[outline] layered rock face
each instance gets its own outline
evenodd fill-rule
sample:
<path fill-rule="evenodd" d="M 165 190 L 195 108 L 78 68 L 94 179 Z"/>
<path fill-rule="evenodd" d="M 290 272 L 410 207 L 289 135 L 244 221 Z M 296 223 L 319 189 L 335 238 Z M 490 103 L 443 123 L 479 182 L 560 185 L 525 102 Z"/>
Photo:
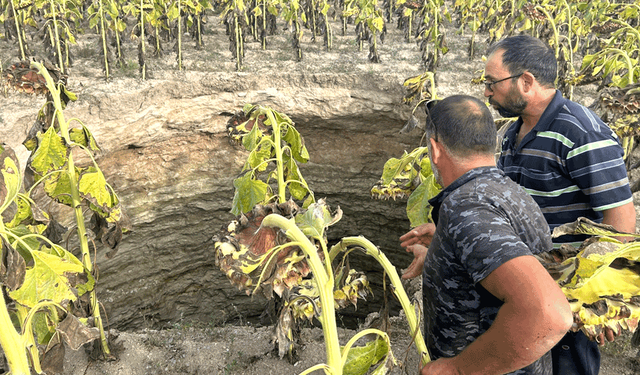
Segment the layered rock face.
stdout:
<path fill-rule="evenodd" d="M 243 149 L 230 143 L 225 128 L 230 113 L 240 110 L 245 103 L 266 105 L 289 116 L 304 138 L 311 158 L 310 162 L 301 166 L 301 172 L 318 198 L 325 198 L 332 208 L 340 207 L 344 213 L 342 221 L 329 229 L 330 241 L 336 241 L 345 236 L 363 235 L 383 250 L 399 270 L 409 264 L 412 257 L 399 247 L 398 237 L 410 228 L 405 212 L 406 202 L 378 201 L 370 198 L 369 189 L 380 177 L 385 161 L 417 146 L 421 135 L 420 130 L 399 134 L 411 110 L 401 102 L 403 77 L 393 75 L 281 73 L 267 77 L 237 73 L 217 73 L 191 72 L 169 79 L 156 79 L 143 82 L 134 79 L 100 84 L 88 79 L 70 82 L 70 87 L 80 98 L 64 112 L 67 119 L 77 117 L 91 130 L 103 150 L 98 161 L 109 182 L 118 193 L 131 220 L 133 231 L 126 235 L 115 255 L 107 258 L 107 249 L 97 249 L 98 295 L 106 311 L 110 327 L 122 329 L 159 328 L 182 321 L 197 321 L 216 324 L 250 320 L 256 322 L 265 309 L 266 301 L 261 297 L 252 298 L 235 289 L 214 264 L 212 235 L 234 218 L 229 212 L 233 195 L 233 179 L 238 176 L 247 154 Z M 26 160 L 26 152 L 20 144 L 43 98 L 18 100 L 10 100 L 0 128 L 0 136 Z M 382 269 L 359 254 L 351 257 L 351 266 L 368 273 L 375 295 L 347 312 L 351 319 L 379 309 L 382 299 Z"/>

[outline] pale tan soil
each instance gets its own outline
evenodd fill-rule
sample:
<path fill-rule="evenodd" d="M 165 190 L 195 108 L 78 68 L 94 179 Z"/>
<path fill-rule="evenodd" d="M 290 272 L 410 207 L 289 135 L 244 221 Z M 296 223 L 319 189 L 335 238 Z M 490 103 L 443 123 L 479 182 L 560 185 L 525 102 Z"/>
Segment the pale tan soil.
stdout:
<path fill-rule="evenodd" d="M 207 326 L 206 322 L 182 322 L 176 322 L 173 329 L 160 331 L 144 330 L 136 332 L 111 332 L 115 339 L 112 345 L 118 360 L 110 362 L 92 361 L 83 350 L 75 352 L 67 351 L 64 374 L 131 374 L 293 374 L 324 361 L 325 354 L 321 331 L 317 328 L 304 329 L 302 336 L 304 346 L 298 362 L 292 364 L 278 358 L 271 349 L 271 327 L 232 326 L 218 327 Z M 384 44 L 380 44 L 380 65 L 367 62 L 368 46 L 361 52 L 356 48 L 352 24 L 346 36 L 341 36 L 337 21 L 334 25 L 334 51 L 324 52 L 321 42 L 311 43 L 308 30 L 303 41 L 304 57 L 302 62 L 294 62 L 289 33 L 278 24 L 280 34 L 269 38 L 270 43 L 266 51 L 260 51 L 258 42 L 248 41 L 245 67 L 240 74 L 255 74 L 267 80 L 272 72 L 297 71 L 337 74 L 352 72 L 373 75 L 391 72 L 398 75 L 398 85 L 403 79 L 423 73 L 419 49 L 415 43 L 403 43 L 401 34 L 392 23 L 388 25 L 388 34 Z M 178 81 L 190 80 L 189 71 L 235 71 L 235 64 L 228 49 L 228 39 L 218 16 L 209 16 L 205 39 L 205 49 L 199 52 L 193 48 L 193 42 L 186 38 L 184 53 L 184 71 L 178 71 L 174 53 L 170 52 L 174 42 L 165 43 L 165 56 L 158 59 L 149 57 L 150 77 L 146 82 L 136 82 L 135 85 L 152 85 L 154 78 L 172 78 Z M 70 71 L 70 88 L 81 93 L 82 87 L 77 84 L 108 85 L 116 90 L 128 90 L 124 78 L 138 77 L 136 50 L 133 42 L 126 40 L 127 67 L 115 69 L 110 83 L 104 82 L 97 52 L 97 35 L 83 35 L 73 49 L 76 60 Z M 481 37 L 478 44 L 478 57 L 470 62 L 466 55 L 468 36 L 454 35 L 455 28 L 448 26 L 451 51 L 443 57 L 438 77 L 438 94 L 443 97 L 457 92 L 482 97 L 481 86 L 472 85 L 469 80 L 484 67 L 480 57 L 487 45 Z M 629 346 L 629 334 L 603 348 L 602 375 L 628 375 L 640 373 L 637 358 L 639 349 Z M 403 320 L 395 318 L 391 334 L 395 355 L 407 366 L 406 373 L 417 374 L 415 348 L 408 349 L 410 356 L 406 361 L 404 353 L 409 345 L 407 328 Z M 0 38 L 0 57 L 3 67 L 15 59 L 16 46 Z M 578 90 L 586 105 L 596 97 L 592 87 Z M 340 330 L 343 344 L 355 331 Z M 0 112 L 0 121 L 12 121 L 12 113 Z M 25 105 L 30 99 L 3 98 L 2 100 L 24 100 Z M 394 373 L 403 373 L 398 368 Z"/>

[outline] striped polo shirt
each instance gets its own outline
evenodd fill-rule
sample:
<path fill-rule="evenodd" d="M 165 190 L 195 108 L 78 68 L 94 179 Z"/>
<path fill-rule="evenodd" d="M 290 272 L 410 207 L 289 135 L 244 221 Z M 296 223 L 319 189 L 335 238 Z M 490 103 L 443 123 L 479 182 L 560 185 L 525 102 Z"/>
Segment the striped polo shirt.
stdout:
<path fill-rule="evenodd" d="M 523 139 L 516 148 L 515 142 L 522 123 L 521 117 L 508 129 L 502 141 L 502 149 L 497 165 L 508 176 L 524 188 L 539 205 L 551 230 L 562 224 L 573 222 L 580 216 L 601 223 L 603 216 L 602 211 L 620 206 L 632 201 L 632 195 L 623 158 L 623 150 L 617 136 L 600 118 L 587 108 L 564 98 L 559 90 L 555 95 L 536 125 Z M 581 242 L 584 237 L 565 236 L 554 239 L 554 243 Z"/>

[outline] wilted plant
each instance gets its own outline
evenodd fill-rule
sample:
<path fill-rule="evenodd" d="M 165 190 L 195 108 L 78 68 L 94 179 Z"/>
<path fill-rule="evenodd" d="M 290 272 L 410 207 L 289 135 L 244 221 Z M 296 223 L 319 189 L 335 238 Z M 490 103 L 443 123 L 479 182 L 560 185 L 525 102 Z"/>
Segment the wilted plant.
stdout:
<path fill-rule="evenodd" d="M 248 28 L 249 22 L 245 1 L 246 0 L 223 0 L 222 4 L 224 8 L 221 15 L 222 21 L 225 24 L 227 35 L 229 35 L 230 47 L 229 49 L 236 61 L 236 70 L 238 71 L 242 70 L 245 53 L 244 47 L 246 30 Z"/>
<path fill-rule="evenodd" d="M 598 76 L 605 80 L 610 80 L 610 86 L 623 87 L 634 84 L 640 76 L 640 70 L 638 67 L 638 54 L 640 51 L 640 29 L 632 26 L 622 20 L 611 18 L 610 21 L 622 27 L 612 33 L 604 42 L 605 43 L 598 52 L 584 56 L 582 63 L 581 72 L 584 75 Z"/>
<path fill-rule="evenodd" d="M 345 8 L 341 16 L 347 18 L 354 18 L 356 37 L 356 41 L 359 51 L 362 51 L 364 42 L 368 40 L 369 46 L 369 53 L 368 57 L 369 61 L 376 63 L 380 63 L 380 58 L 378 52 L 378 40 L 383 41 L 386 32 L 386 28 L 382 10 L 378 6 L 376 1 L 368 0 L 345 1 Z"/>
<path fill-rule="evenodd" d="M 403 199 L 408 198 L 406 210 L 411 226 L 414 227 L 431 221 L 431 212 L 432 208 L 428 202 L 432 198 L 442 189 L 436 182 L 427 153 L 427 147 L 418 147 L 409 153 L 405 152 L 402 157 L 389 159 L 385 164 L 381 179 L 371 189 L 371 197 L 379 199 Z"/>
<path fill-rule="evenodd" d="M 468 28 L 472 33 L 469 41 L 468 54 L 471 61 L 475 56 L 475 44 L 476 35 L 481 26 L 481 22 L 485 8 L 482 0 L 467 1 L 463 0 L 456 0 L 454 3 L 454 7 L 458 14 L 460 14 L 460 27 L 458 31 L 459 34 L 463 34 L 465 29 Z"/>
<path fill-rule="evenodd" d="M 561 287 L 571 305 L 574 318 L 573 331 L 581 330 L 589 337 L 594 339 L 608 327 L 618 335 L 624 330 L 634 332 L 637 328 L 640 315 L 640 273 L 637 268 L 640 257 L 640 242 L 634 241 L 624 244 L 616 238 L 640 238 L 639 234 L 631 234 L 617 231 L 610 226 L 595 223 L 581 217 L 578 221 L 555 228 L 553 233 L 554 237 L 579 234 L 594 236 L 584 241 L 579 249 L 564 247 L 549 254 L 538 256 L 551 275 Z"/>
<path fill-rule="evenodd" d="M 427 147 L 421 146 L 408 153 L 405 151 L 402 157 L 389 159 L 385 164 L 381 178 L 371 189 L 370 193 L 373 198 L 386 200 L 391 199 L 408 199 L 406 211 L 412 227 L 425 223 L 430 222 L 431 207 L 427 201 L 433 197 L 442 189 L 436 182 L 427 153 Z M 418 76 L 408 78 L 403 83 L 406 92 L 403 98 L 403 103 L 411 106 L 412 110 L 409 120 L 399 132 L 403 133 L 410 132 L 420 125 L 415 113 L 418 108 L 423 108 L 426 112 L 431 104 L 438 100 L 435 83 L 434 73 L 428 71 Z"/>
<path fill-rule="evenodd" d="M 557 87 L 567 98 L 572 99 L 574 86 L 577 80 L 577 73 L 574 64 L 574 54 L 578 47 L 579 38 L 574 33 L 575 30 L 581 33 L 580 25 L 581 21 L 575 4 L 563 0 L 558 2 L 535 6 L 532 10 L 545 17 L 538 16 L 548 22 L 548 27 L 552 32 L 550 43 L 554 50 L 555 57 L 558 62 L 558 72 L 556 80 Z"/>
<path fill-rule="evenodd" d="M 250 153 L 248 158 L 243 168 L 242 176 L 234 180 L 235 191 L 231 213 L 238 215 L 248 212 L 256 205 L 273 201 L 284 204 L 289 197 L 299 201 L 304 201 L 303 208 L 315 201 L 313 193 L 300 173 L 297 163 L 306 163 L 309 158 L 303 139 L 288 116 L 279 113 L 270 108 L 246 104 L 241 113 L 233 117 L 228 124 L 228 130 L 232 139 L 241 143 Z M 276 191 L 268 184 L 273 181 L 276 185 Z"/>
<path fill-rule="evenodd" d="M 46 34 L 45 40 L 53 58 L 52 60 L 56 61 L 61 71 L 65 73 L 67 68 L 70 64 L 69 43 L 76 44 L 72 23 L 78 22 L 83 18 L 78 4 L 73 0 L 43 0 L 34 2 L 35 8 L 41 10 L 46 20 L 43 26 Z"/>
<path fill-rule="evenodd" d="M 184 18 L 186 29 L 190 31 L 192 38 L 196 40 L 195 47 L 197 49 L 202 49 L 204 46 L 203 33 L 205 14 L 206 11 L 212 9 L 212 5 L 210 1 L 206 0 L 187 0 L 184 4 L 184 11 L 185 13 Z"/>
<path fill-rule="evenodd" d="M 94 284 L 93 263 L 90 253 L 88 233 L 83 210 L 87 207 L 93 214 L 90 224 L 96 238 L 114 250 L 129 227 L 117 196 L 107 183 L 93 156 L 98 149 L 97 143 L 87 128 L 77 119 L 67 122 L 62 111 L 70 100 L 75 100 L 75 95 L 66 89 L 66 76 L 54 67 L 33 61 L 14 64 L 5 73 L 5 81 L 17 90 L 47 96 L 47 101 L 23 145 L 31 152 L 26 168 L 25 193 L 21 192 L 19 169 L 6 150 L 1 161 L 3 167 L 2 213 L 13 203 L 16 211 L 11 221 L 0 225 L 0 234 L 3 238 L 3 259 L 10 261 L 2 267 L 3 289 L 8 287 L 7 294 L 15 303 L 15 314 L 23 334 L 19 334 L 6 318 L 5 309 L 0 308 L 3 316 L 1 342 L 12 368 L 12 373 L 29 374 L 28 365 L 22 352 L 27 348 L 34 371 L 41 372 L 36 341 L 48 348 L 42 353 L 55 355 L 54 347 L 61 348 L 59 331 L 71 328 L 77 331 L 69 337 L 85 332 L 85 338 L 76 337 L 72 347 L 76 349 L 83 343 L 100 338 L 104 357 L 111 357 L 104 330 Z M 34 196 L 39 195 L 38 200 L 50 199 L 47 204 L 56 202 L 71 207 L 75 219 L 75 231 L 82 256 L 81 261 L 59 245 L 66 230 L 54 217 L 37 206 Z M 35 331 L 31 324 L 35 318 L 39 322 Z M 73 121 L 79 123 L 81 127 L 71 127 Z M 78 164 L 83 155 L 88 159 Z M 66 328 L 60 325 L 73 323 Z"/>
<path fill-rule="evenodd" d="M 25 22 L 26 19 L 31 20 L 31 17 L 24 8 L 20 6 L 19 1 L 13 0 L 8 0 L 5 7 L 3 7 L 3 12 L 0 16 L 0 20 L 4 25 L 7 32 L 5 36 L 9 41 L 13 37 L 17 38 L 19 49 L 19 57 L 25 60 L 30 53 L 26 40 L 26 35 L 24 31 L 24 25 L 29 21 Z M 12 22 L 15 33 L 10 28 Z"/>
<path fill-rule="evenodd" d="M 131 39 L 138 40 L 138 57 L 139 71 L 143 80 L 147 78 L 147 66 L 145 58 L 146 53 L 145 32 L 146 23 L 149 22 L 150 15 L 154 9 L 153 5 L 150 0 L 141 0 L 138 2 L 131 2 L 123 6 L 123 10 L 126 14 L 130 14 L 136 19 L 136 23 L 132 30 Z"/>
<path fill-rule="evenodd" d="M 121 240 L 123 232 L 130 230 L 128 220 L 124 214 L 117 195 L 106 181 L 94 158 L 94 154 L 99 150 L 98 146 L 89 129 L 77 119 L 66 121 L 63 110 L 69 100 L 75 100 L 75 95 L 65 88 L 66 77 L 52 70 L 58 80 L 54 81 L 50 72 L 42 63 L 32 61 L 30 67 L 28 61 L 17 64 L 5 73 L 10 80 L 11 86 L 23 91 L 27 88 L 32 92 L 46 95 L 48 101 L 23 144 L 31 152 L 26 169 L 25 187 L 28 191 L 28 197 L 40 190 L 53 201 L 70 207 L 73 211 L 78 242 L 82 256 L 82 264 L 90 275 L 93 271 L 93 262 L 91 258 L 88 233 L 83 209 L 88 208 L 91 213 L 90 228 L 103 244 L 115 249 Z M 107 358 L 111 356 L 108 346 L 95 290 L 90 290 L 87 311 L 100 333 L 103 353 Z M 77 123 L 81 127 L 71 127 Z"/>
<path fill-rule="evenodd" d="M 100 333 L 88 320 L 80 306 L 80 298 L 94 290 L 95 280 L 89 271 L 72 253 L 51 241 L 49 237 L 56 234 L 58 223 L 41 209 L 23 191 L 21 184 L 22 177 L 17 159 L 10 148 L 0 147 L 0 213 L 4 217 L 0 222 L 0 237 L 2 242 L 0 272 L 0 344 L 12 374 L 26 375 L 31 374 L 31 368 L 37 373 L 43 373 L 42 363 L 54 363 L 64 355 L 63 338 L 75 351 L 84 343 L 100 338 Z M 63 368 L 55 368 L 56 373 Z"/>
<path fill-rule="evenodd" d="M 416 316 L 415 307 L 410 303 L 395 269 L 380 250 L 363 237 L 345 238 L 330 248 L 326 235 L 327 227 L 341 220 L 342 214 L 339 207 L 333 214 L 323 200 L 315 201 L 310 190 L 295 168 L 286 167 L 297 161 L 306 163 L 308 156 L 301 138 L 288 117 L 263 107 L 246 105 L 242 115 L 231 118 L 228 128 L 232 138 L 244 145 L 250 151 L 245 168 L 245 175 L 235 181 L 236 193 L 233 204 L 235 212 L 247 212 L 229 225 L 223 233 L 215 237 L 216 262 L 233 284 L 251 294 L 260 293 L 270 299 L 274 292 L 283 298 L 284 303 L 276 329 L 280 355 L 291 354 L 294 342 L 293 332 L 296 320 L 318 320 L 322 323 L 327 351 L 327 362 L 303 371 L 304 375 L 320 368 L 331 374 L 354 373 L 362 374 L 381 359 L 387 358 L 376 370 L 383 374 L 393 362 L 387 334 L 377 330 L 360 331 L 342 350 L 338 342 L 335 309 L 351 304 L 356 305 L 358 298 L 364 298 L 369 290 L 366 276 L 349 268 L 346 255 L 358 249 L 375 258 L 383 267 L 394 287 L 394 292 L 405 310 L 414 340 L 425 364 L 429 359 Z M 279 195 L 272 195 L 268 184 L 251 182 L 251 175 L 270 162 L 275 162 L 276 168 L 267 174 L 277 182 Z M 371 332 L 381 337 L 363 347 L 351 348 L 355 341 Z M 240 210 L 236 202 L 240 196 L 255 196 L 250 201 L 255 206 Z M 289 187 L 290 196 L 301 202 L 307 196 L 301 209 L 293 200 L 283 201 L 286 197 L 284 187 Z M 281 162 L 277 160 L 279 154 L 285 155 Z M 277 150 L 273 151 L 281 142 L 284 146 Z M 280 203 L 267 203 L 277 198 Z"/>
<path fill-rule="evenodd" d="M 279 13 L 278 2 L 280 0 L 255 0 L 256 4 L 251 13 L 253 20 L 252 27 L 254 31 L 254 37 L 260 41 L 263 51 L 267 46 L 267 35 L 271 35 L 275 33 L 276 27 L 276 18 Z"/>
<path fill-rule="evenodd" d="M 624 151 L 624 160 L 630 161 L 629 157 L 635 146 L 635 137 L 640 136 L 640 83 L 628 85 L 622 88 L 615 87 L 607 87 L 600 90 L 597 100 L 592 107 L 611 128 L 621 138 Z"/>
<path fill-rule="evenodd" d="M 391 3 L 395 6 L 398 19 L 397 22 L 397 27 L 403 30 L 404 39 L 407 43 L 411 42 L 412 37 L 416 37 L 415 25 L 417 12 L 421 7 L 425 6 L 424 2 L 420 3 L 412 0 L 389 0 L 389 3 L 385 7 L 390 13 L 392 8 Z"/>
<path fill-rule="evenodd" d="M 116 43 L 118 59 L 121 60 L 119 33 L 123 31 L 126 26 L 123 21 L 119 19 L 119 12 L 115 0 L 97 0 L 91 4 L 87 10 L 89 17 L 89 24 L 90 28 L 97 28 L 100 38 L 101 49 L 103 57 L 103 70 L 105 74 L 105 79 L 109 79 L 111 72 L 110 52 L 109 48 L 108 31 L 111 26 L 116 34 Z"/>
<path fill-rule="evenodd" d="M 302 60 L 303 56 L 301 45 L 302 37 L 304 33 L 301 26 L 306 22 L 306 14 L 304 13 L 299 0 L 290 0 L 281 2 L 282 7 L 280 13 L 288 24 L 291 30 L 292 40 L 292 45 L 294 52 L 295 60 L 299 62 Z"/>
<path fill-rule="evenodd" d="M 426 70 L 435 73 L 438 66 L 440 57 L 448 52 L 449 49 L 447 45 L 442 25 L 445 18 L 450 22 L 450 16 L 444 0 L 428 0 L 423 7 L 421 7 L 419 13 L 421 17 L 421 25 L 418 30 L 418 43 L 422 52 L 422 61 Z"/>

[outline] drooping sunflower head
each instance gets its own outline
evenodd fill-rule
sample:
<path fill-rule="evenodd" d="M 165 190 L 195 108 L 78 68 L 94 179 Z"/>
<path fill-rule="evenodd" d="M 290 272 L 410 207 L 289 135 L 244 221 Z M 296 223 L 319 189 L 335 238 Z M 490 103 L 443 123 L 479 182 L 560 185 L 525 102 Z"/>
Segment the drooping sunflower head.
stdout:
<path fill-rule="evenodd" d="M 214 247 L 216 264 L 239 289 L 244 289 L 248 295 L 260 291 L 269 299 L 273 292 L 281 296 L 283 291 L 299 284 L 303 277 L 308 276 L 310 269 L 302 251 L 298 246 L 289 245 L 290 241 L 279 228 L 261 226 L 262 220 L 269 214 L 276 213 L 286 217 L 292 217 L 301 209 L 292 201 L 281 204 L 258 205 L 250 212 L 233 221 L 221 234 L 214 237 L 215 243 Z"/>
<path fill-rule="evenodd" d="M 3 81 L 6 86 L 14 89 L 17 91 L 29 94 L 41 95 L 45 95 L 50 92 L 47 87 L 45 78 L 39 73 L 37 69 L 31 66 L 31 62 L 27 60 L 23 60 L 13 64 L 4 71 L 3 76 Z M 68 75 L 64 74 L 55 66 L 47 62 L 42 63 L 51 77 L 56 84 L 60 83 L 66 86 Z"/>

